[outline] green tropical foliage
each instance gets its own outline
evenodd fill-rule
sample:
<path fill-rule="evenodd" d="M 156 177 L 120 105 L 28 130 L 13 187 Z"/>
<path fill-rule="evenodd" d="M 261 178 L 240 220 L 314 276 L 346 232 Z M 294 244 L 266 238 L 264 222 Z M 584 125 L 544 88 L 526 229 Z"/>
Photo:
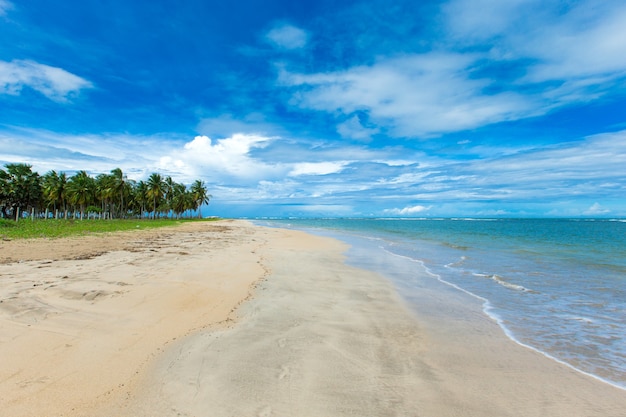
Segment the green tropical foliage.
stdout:
<path fill-rule="evenodd" d="M 190 191 L 193 201 L 194 206 L 194 210 L 198 210 L 198 219 L 201 215 L 200 207 L 205 204 L 208 204 L 212 196 L 207 193 L 207 189 L 203 181 L 197 180 L 191 185 Z"/>
<path fill-rule="evenodd" d="M 15 220 L 28 216 L 40 218 L 69 219 L 96 218 L 100 219 L 151 218 L 174 218 L 191 217 L 197 210 L 197 215 L 201 218 L 201 206 L 209 203 L 211 197 L 203 181 L 197 180 L 189 187 L 176 182 L 170 177 L 164 177 L 158 173 L 151 174 L 146 181 L 135 181 L 128 179 L 121 169 L 117 168 L 105 173 L 92 177 L 85 171 L 79 171 L 69 177 L 63 172 L 50 171 L 42 176 L 32 170 L 31 165 L 11 163 L 0 169 L 0 217 Z"/>
<path fill-rule="evenodd" d="M 5 164 L 6 170 L 0 170 L 0 207 L 3 217 L 17 219 L 20 213 L 27 212 L 38 207 L 39 204 L 43 197 L 40 177 L 38 173 L 32 171 L 31 166 L 27 164 L 17 163 Z"/>
<path fill-rule="evenodd" d="M 58 173 L 53 170 L 45 174 L 42 179 L 42 187 L 44 204 L 45 210 L 52 210 L 55 218 L 59 218 L 59 211 L 66 212 L 67 210 L 67 175 L 64 173 Z"/>

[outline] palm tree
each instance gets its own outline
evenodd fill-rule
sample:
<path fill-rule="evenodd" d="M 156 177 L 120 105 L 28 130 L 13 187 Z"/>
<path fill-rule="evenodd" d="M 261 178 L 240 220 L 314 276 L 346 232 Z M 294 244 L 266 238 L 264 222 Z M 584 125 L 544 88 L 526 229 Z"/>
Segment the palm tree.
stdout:
<path fill-rule="evenodd" d="M 84 217 L 85 208 L 94 201 L 96 190 L 96 184 L 94 179 L 92 178 L 84 170 L 78 172 L 68 180 L 68 198 L 71 203 L 80 207 L 80 219 L 82 220 Z"/>
<path fill-rule="evenodd" d="M 147 181 L 136 182 L 127 179 L 120 168 L 113 169 L 110 174 L 100 174 L 94 179 L 83 170 L 68 178 L 64 172 L 58 173 L 52 170 L 41 176 L 32 170 L 31 166 L 26 164 L 6 164 L 4 169 L 0 169 L 0 208 L 2 217 L 18 217 L 19 213 L 31 209 L 45 208 L 47 218 L 49 209 L 54 209 L 56 219 L 60 208 L 65 211 L 64 217 L 68 219 L 68 203 L 74 207 L 74 211 L 80 211 L 80 219 L 84 218 L 86 210 L 107 214 L 111 218 L 117 215 L 124 218 L 131 211 L 143 218 L 147 206 L 152 205 L 152 218 L 157 218 L 160 212 L 171 211 L 177 217 L 198 209 L 198 217 L 201 218 L 201 205 L 208 204 L 211 197 L 202 181 L 196 180 L 190 187 L 177 183 L 169 176 L 165 178 L 158 173 L 151 174 Z M 93 209 L 87 207 L 93 204 Z"/>
<path fill-rule="evenodd" d="M 146 184 L 147 188 L 146 194 L 149 199 L 152 199 L 153 205 L 153 218 L 157 219 L 156 218 L 158 203 L 160 204 L 162 199 L 165 195 L 166 188 L 166 184 L 163 179 L 161 175 L 157 173 L 152 173 L 149 177 Z"/>
<path fill-rule="evenodd" d="M 147 192 L 148 188 L 146 182 L 140 180 L 133 189 L 132 194 L 132 201 L 136 208 L 139 212 L 140 218 L 143 218 L 143 215 L 146 210 L 146 207 L 149 201 L 149 196 L 148 198 Z"/>
<path fill-rule="evenodd" d="M 111 171 L 111 176 L 113 180 L 112 185 L 113 190 L 119 198 L 119 211 L 120 217 L 124 217 L 124 213 L 126 212 L 125 199 L 124 197 L 128 195 L 128 186 L 127 177 L 125 176 L 120 168 L 116 168 Z"/>
<path fill-rule="evenodd" d="M 58 218 L 58 213 L 59 209 L 66 210 L 67 177 L 64 172 L 58 173 L 54 170 L 51 170 L 43 176 L 42 185 L 43 196 L 46 204 L 46 208 L 52 208 L 55 212 L 55 219 Z"/>
<path fill-rule="evenodd" d="M 193 197 L 193 200 L 195 207 L 193 208 L 198 210 L 198 218 L 201 218 L 201 206 L 204 204 L 208 204 L 212 196 L 207 193 L 207 189 L 203 181 L 197 179 L 191 186 L 190 191 Z"/>
<path fill-rule="evenodd" d="M 57 192 L 58 194 L 60 206 L 64 213 L 64 219 L 67 219 L 68 210 L 67 199 L 67 193 L 68 195 L 67 188 L 68 178 L 66 172 L 61 172 L 58 177 L 58 188 Z"/>
<path fill-rule="evenodd" d="M 95 195 L 100 203 L 100 209 L 106 219 L 108 211 L 108 217 L 112 219 L 115 205 L 114 203 L 115 195 L 115 191 L 113 185 L 114 180 L 113 176 L 105 174 L 99 174 L 95 180 Z"/>
<path fill-rule="evenodd" d="M 131 209 L 130 204 L 134 197 L 135 190 L 136 186 L 136 182 L 134 180 L 128 179 L 125 177 L 123 185 L 120 194 L 123 199 L 122 209 L 120 214 L 122 218 L 127 218 L 128 214 Z"/>
<path fill-rule="evenodd" d="M 165 199 L 164 203 L 167 211 L 173 210 L 173 203 L 174 205 L 173 199 L 176 192 L 181 190 L 175 190 L 180 185 L 173 180 L 171 176 L 167 176 L 164 180 L 165 186 L 165 196 L 164 194 Z"/>
<path fill-rule="evenodd" d="M 170 199 L 171 208 L 177 219 L 187 210 L 189 205 L 189 201 L 191 201 L 191 194 L 187 190 L 186 186 L 183 184 L 173 183 Z"/>
<path fill-rule="evenodd" d="M 41 178 L 38 173 L 32 171 L 32 166 L 27 164 L 19 163 L 10 163 L 5 165 L 7 171 L 1 170 L 0 177 L 1 190 L 0 193 L 2 209 L 2 213 L 6 217 L 7 213 L 7 209 L 11 210 L 13 219 L 17 220 L 20 213 L 31 208 L 38 208 L 43 199 L 41 187 Z"/>

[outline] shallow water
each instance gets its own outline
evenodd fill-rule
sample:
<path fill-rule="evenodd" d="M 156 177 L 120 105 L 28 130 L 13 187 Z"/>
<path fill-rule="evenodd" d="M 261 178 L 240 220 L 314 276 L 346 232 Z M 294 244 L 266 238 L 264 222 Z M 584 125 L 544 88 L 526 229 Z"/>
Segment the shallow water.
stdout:
<path fill-rule="evenodd" d="M 367 246 L 373 257 L 399 258 L 421 264 L 431 273 L 430 277 L 473 295 L 482 302 L 485 313 L 495 319 L 510 338 L 608 383 L 626 390 L 626 222 L 619 220 L 508 219 L 350 219 L 292 220 L 262 221 L 257 223 L 302 229 L 313 232 L 332 235 L 353 245 Z M 409 293 L 412 285 L 410 263 L 386 262 L 382 272 L 395 282 L 401 292 Z M 360 260 L 364 267 L 369 263 Z"/>

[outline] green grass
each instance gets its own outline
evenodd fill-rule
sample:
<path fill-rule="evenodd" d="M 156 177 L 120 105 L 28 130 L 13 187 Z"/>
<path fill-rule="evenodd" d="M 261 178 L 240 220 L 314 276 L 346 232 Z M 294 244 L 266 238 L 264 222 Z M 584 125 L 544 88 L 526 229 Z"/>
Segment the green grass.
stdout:
<path fill-rule="evenodd" d="M 56 220 L 52 219 L 44 220 L 38 220 L 24 219 L 17 222 L 10 220 L 0 219 L 0 239 L 56 238 L 72 236 L 80 236 L 120 231 L 151 229 L 182 224 L 188 222 L 207 221 L 211 221 L 216 219 L 187 219 L 177 220 L 173 219 L 141 220 L 132 220 L 128 219 L 122 220 Z"/>

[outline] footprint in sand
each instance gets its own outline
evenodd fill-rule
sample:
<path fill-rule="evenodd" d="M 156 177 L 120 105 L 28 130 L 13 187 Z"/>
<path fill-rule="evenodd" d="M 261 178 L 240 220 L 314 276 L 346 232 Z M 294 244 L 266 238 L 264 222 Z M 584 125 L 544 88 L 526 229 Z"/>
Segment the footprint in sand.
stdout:
<path fill-rule="evenodd" d="M 284 338 L 280 338 L 282 339 L 279 339 L 277 343 L 280 348 L 284 348 L 286 345 L 286 339 Z"/>
<path fill-rule="evenodd" d="M 49 382 L 50 378 L 46 376 L 44 376 L 36 379 L 32 379 L 24 380 L 19 382 L 18 385 L 20 388 L 24 388 L 37 384 L 45 384 Z"/>
<path fill-rule="evenodd" d="M 281 367 L 281 371 L 278 377 L 279 380 L 281 380 L 290 375 L 290 369 L 288 366 L 284 365 L 282 366 Z"/>

